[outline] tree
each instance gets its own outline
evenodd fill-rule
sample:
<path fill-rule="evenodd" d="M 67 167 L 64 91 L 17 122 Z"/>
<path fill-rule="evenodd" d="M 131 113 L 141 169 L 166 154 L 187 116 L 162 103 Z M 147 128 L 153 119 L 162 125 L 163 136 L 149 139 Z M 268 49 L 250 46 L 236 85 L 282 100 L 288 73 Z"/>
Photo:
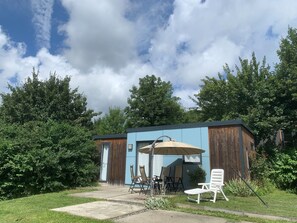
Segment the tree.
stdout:
<path fill-rule="evenodd" d="M 128 100 L 128 105 L 125 110 L 127 117 L 129 127 L 134 127 L 153 126 L 170 124 L 174 124 L 182 122 L 183 118 L 183 110 L 179 102 L 180 98 L 173 96 L 173 88 L 171 83 L 163 81 L 160 78 L 153 75 L 150 76 L 148 75 L 143 78 L 139 78 L 139 87 L 133 86 L 130 90 L 131 94 Z"/>
<path fill-rule="evenodd" d="M 69 77 L 61 79 L 52 74 L 47 81 L 40 81 L 37 73 L 33 70 L 32 78 L 28 78 L 25 83 L 21 86 L 14 87 L 10 85 L 9 88 L 11 92 L 6 94 L 1 94 L 2 102 L 0 110 L 0 199 L 12 198 L 46 192 L 55 191 L 78 186 L 86 186 L 92 184 L 97 178 L 99 168 L 96 164 L 96 147 L 94 142 L 91 137 L 90 128 L 93 124 L 91 120 L 95 114 L 93 111 L 86 108 L 87 103 L 86 99 L 83 95 L 79 94 L 77 89 L 71 90 L 69 85 L 70 81 Z"/>
<path fill-rule="evenodd" d="M 203 81 L 200 92 L 194 96 L 194 100 L 201 111 L 201 116 L 203 121 L 212 120 L 216 120 L 241 119 L 251 127 L 259 141 L 266 138 L 272 134 L 274 130 L 270 124 L 275 123 L 274 116 L 267 116 L 267 112 L 271 112 L 273 99 L 275 92 L 271 84 L 273 75 L 270 71 L 270 67 L 266 64 L 265 57 L 261 63 L 257 62 L 254 52 L 251 60 L 243 59 L 239 58 L 240 66 L 235 66 L 235 75 L 227 63 L 224 67 L 224 74 L 218 74 L 218 79 L 206 77 Z"/>
<path fill-rule="evenodd" d="M 126 116 L 123 110 L 122 110 L 118 107 L 114 107 L 116 108 L 109 108 L 109 113 L 107 114 L 102 118 L 95 122 L 95 128 L 96 134 L 104 135 L 109 134 L 118 134 L 125 133 L 126 129 Z"/>
<path fill-rule="evenodd" d="M 282 39 L 281 41 L 279 50 L 277 52 L 280 62 L 276 66 L 275 72 L 275 76 L 273 81 L 273 85 L 276 92 L 275 99 L 275 105 L 278 109 L 278 127 L 284 129 L 285 133 L 286 133 L 285 140 L 296 146 L 297 142 L 297 29 L 289 28 L 287 37 Z"/>
<path fill-rule="evenodd" d="M 62 79 L 58 78 L 55 74 L 51 74 L 48 80 L 43 81 L 39 80 L 37 73 L 33 69 L 32 76 L 28 78 L 23 85 L 15 87 L 11 85 L 8 86 L 10 93 L 1 93 L 2 100 L 2 104 L 0 108 L 0 113 L 2 117 L 6 122 L 23 124 L 29 121 L 45 121 L 49 119 L 54 120 L 59 122 L 66 121 L 70 123 L 77 124 L 84 126 L 90 127 L 92 123 L 91 119 L 97 114 L 87 108 L 87 102 L 86 97 L 79 93 L 77 88 L 73 90 L 70 87 L 70 77 L 66 77 Z"/>

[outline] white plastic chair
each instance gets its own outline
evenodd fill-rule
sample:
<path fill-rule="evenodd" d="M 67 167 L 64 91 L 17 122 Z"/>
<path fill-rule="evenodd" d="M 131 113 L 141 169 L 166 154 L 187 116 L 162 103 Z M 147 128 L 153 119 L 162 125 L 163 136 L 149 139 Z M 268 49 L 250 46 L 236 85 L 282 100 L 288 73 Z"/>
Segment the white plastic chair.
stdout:
<path fill-rule="evenodd" d="M 202 188 L 197 188 L 183 191 L 188 195 L 188 199 L 191 200 L 196 201 L 199 205 L 200 201 L 200 195 L 203 193 L 213 193 L 213 199 L 209 201 L 213 201 L 215 203 L 217 195 L 217 193 L 221 193 L 227 202 L 229 200 L 226 196 L 223 191 L 224 181 L 224 170 L 222 169 L 212 169 L 210 183 L 198 183 L 198 186 L 202 186 Z M 192 195 L 197 195 L 197 199 L 194 199 L 190 197 Z"/>

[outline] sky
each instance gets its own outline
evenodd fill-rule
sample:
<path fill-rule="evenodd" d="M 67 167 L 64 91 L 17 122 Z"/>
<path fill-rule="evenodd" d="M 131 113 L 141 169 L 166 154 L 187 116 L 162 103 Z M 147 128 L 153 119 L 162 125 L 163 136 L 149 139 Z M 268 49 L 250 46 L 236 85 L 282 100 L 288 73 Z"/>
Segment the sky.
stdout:
<path fill-rule="evenodd" d="M 281 38 L 285 38 L 289 27 L 297 28 L 297 0 L 235 0 L 110 0 L 0 0 L 0 92 L 8 92 L 7 84 L 20 85 L 31 75 L 33 67 L 39 71 L 40 78 L 44 80 L 48 79 L 50 73 L 55 73 L 60 77 L 71 76 L 71 88 L 76 88 L 87 97 L 88 107 L 96 111 L 107 112 L 110 107 L 125 107 L 133 85 L 138 86 L 139 79 L 152 74 L 159 77 L 164 81 L 170 81 L 174 88 L 174 95 L 180 97 L 182 105 L 186 108 L 195 106 L 190 98 L 200 91 L 201 80 L 207 76 L 216 77 L 226 63 L 231 67 L 239 64 L 239 58 L 250 59 L 253 51 L 260 62 L 264 56 L 272 68 L 278 61 L 277 52 Z"/>

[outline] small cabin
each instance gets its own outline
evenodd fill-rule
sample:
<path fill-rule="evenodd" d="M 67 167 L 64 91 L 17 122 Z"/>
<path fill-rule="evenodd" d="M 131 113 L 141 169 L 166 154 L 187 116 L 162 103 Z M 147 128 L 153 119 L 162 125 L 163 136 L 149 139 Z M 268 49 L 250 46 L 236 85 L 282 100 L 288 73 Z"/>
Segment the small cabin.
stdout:
<path fill-rule="evenodd" d="M 209 180 L 211 168 L 221 168 L 225 170 L 225 181 L 236 178 L 237 173 L 245 178 L 249 178 L 249 156 L 254 149 L 254 138 L 250 129 L 240 120 L 230 120 L 228 121 L 220 121 L 173 125 L 156 126 L 127 129 L 127 134 L 116 135 L 94 136 L 101 155 L 100 176 L 100 181 L 103 181 L 114 184 L 131 184 L 130 171 L 130 166 L 133 165 L 135 174 L 139 175 L 139 165 L 144 165 L 148 176 L 150 163 L 149 154 L 145 154 L 138 152 L 139 148 L 150 144 L 159 137 L 164 135 L 168 136 L 176 141 L 187 143 L 205 150 L 203 154 L 189 156 L 175 155 L 154 155 L 153 175 L 160 175 L 162 166 L 168 166 L 173 167 L 177 165 L 182 165 L 183 173 L 183 179 L 186 189 L 189 179 L 188 173 L 199 165 L 207 172 L 206 181 Z"/>

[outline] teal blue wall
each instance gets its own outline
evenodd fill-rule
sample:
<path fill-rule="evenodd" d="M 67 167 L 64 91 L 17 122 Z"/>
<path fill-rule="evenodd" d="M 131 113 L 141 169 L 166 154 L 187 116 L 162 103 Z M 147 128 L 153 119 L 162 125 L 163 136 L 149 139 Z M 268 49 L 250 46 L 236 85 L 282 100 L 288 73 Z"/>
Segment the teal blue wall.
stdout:
<path fill-rule="evenodd" d="M 153 141 L 162 135 L 166 135 L 170 137 L 176 141 L 187 143 L 192 145 L 197 146 L 205 150 L 202 154 L 202 168 L 207 172 L 206 182 L 208 182 L 210 178 L 210 163 L 209 154 L 208 131 L 207 127 L 198 127 L 196 128 L 187 128 L 181 129 L 161 130 L 140 132 L 132 132 L 127 134 L 127 150 L 126 165 L 126 169 L 125 184 L 130 184 L 131 182 L 130 169 L 130 165 L 133 165 L 136 169 L 136 141 Z M 163 160 L 163 165 L 166 166 L 172 163 L 178 159 L 183 157 L 182 156 L 170 155 L 164 155 Z M 133 150 L 131 151 L 128 150 L 128 144 L 133 144 Z M 184 173 L 188 170 L 184 169 Z"/>

